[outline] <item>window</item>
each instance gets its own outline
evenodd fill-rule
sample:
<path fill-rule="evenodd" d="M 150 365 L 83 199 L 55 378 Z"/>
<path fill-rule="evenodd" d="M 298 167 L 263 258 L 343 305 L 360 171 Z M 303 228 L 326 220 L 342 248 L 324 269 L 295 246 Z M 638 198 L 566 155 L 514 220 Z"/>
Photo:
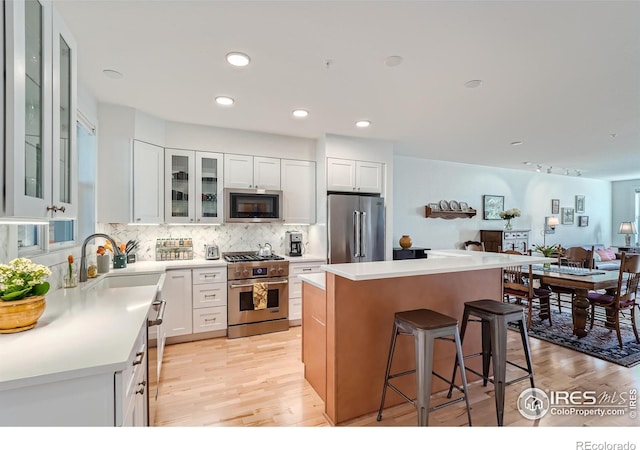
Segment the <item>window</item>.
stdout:
<path fill-rule="evenodd" d="M 78 215 L 77 219 L 50 220 L 48 225 L 30 224 L 18 225 L 18 255 L 23 256 L 32 256 L 71 247 L 78 245 L 78 240 L 95 232 L 95 189 L 97 150 L 95 127 L 79 112 L 77 124 L 78 166 Z"/>

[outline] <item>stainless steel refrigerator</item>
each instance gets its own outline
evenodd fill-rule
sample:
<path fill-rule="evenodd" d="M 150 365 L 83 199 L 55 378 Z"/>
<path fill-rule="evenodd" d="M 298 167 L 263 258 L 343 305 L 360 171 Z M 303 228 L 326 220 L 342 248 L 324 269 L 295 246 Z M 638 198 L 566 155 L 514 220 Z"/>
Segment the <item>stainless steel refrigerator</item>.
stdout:
<path fill-rule="evenodd" d="M 328 199 L 328 218 L 327 222 L 328 240 L 328 264 L 373 261 L 379 261 L 384 260 L 385 240 L 385 227 L 384 198 L 377 196 L 365 196 L 345 194 L 329 194 Z"/>

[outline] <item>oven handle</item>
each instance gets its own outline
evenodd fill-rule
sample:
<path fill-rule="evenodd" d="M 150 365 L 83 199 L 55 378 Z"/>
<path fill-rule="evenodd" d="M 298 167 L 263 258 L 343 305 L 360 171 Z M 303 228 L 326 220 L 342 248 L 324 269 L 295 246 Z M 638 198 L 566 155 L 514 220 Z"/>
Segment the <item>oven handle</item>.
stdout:
<path fill-rule="evenodd" d="M 230 288 L 253 287 L 256 283 L 250 283 L 248 284 L 232 284 L 231 283 Z M 288 280 L 282 280 L 284 281 L 272 282 L 265 282 L 264 284 L 270 286 L 268 285 L 273 285 L 288 284 Z"/>
<path fill-rule="evenodd" d="M 148 326 L 150 327 L 159 325 L 163 323 L 163 317 L 165 312 L 166 302 L 167 301 L 162 300 L 159 302 L 160 306 L 156 318 L 153 320 L 148 319 Z M 155 301 L 154 304 L 156 304 Z"/>

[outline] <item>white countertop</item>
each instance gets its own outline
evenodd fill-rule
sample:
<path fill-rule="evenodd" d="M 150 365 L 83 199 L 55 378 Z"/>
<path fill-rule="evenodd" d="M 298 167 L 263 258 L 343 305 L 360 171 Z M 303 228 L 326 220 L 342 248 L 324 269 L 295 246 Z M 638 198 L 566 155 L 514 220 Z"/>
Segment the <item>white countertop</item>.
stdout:
<path fill-rule="evenodd" d="M 323 273 L 316 273 L 304 274 L 298 275 L 298 278 L 315 286 L 323 290 L 327 289 L 326 288 L 326 275 L 323 271 Z"/>
<path fill-rule="evenodd" d="M 5 390 L 95 374 L 116 372 L 124 369 L 141 328 L 146 325 L 146 318 L 157 291 L 156 286 L 143 286 L 112 289 L 82 289 L 86 286 L 57 290 L 47 294 L 45 311 L 33 329 L 13 334 L 0 334 L 0 390 Z"/>
<path fill-rule="evenodd" d="M 141 327 L 145 325 L 148 312 L 156 294 L 156 286 L 144 286 L 108 289 L 90 289 L 90 286 L 109 276 L 131 274 L 163 273 L 167 270 L 209 267 L 226 267 L 227 263 L 223 260 L 192 259 L 188 260 L 156 261 L 139 261 L 121 269 L 112 269 L 109 273 L 88 281 L 75 288 L 52 291 L 47 294 L 45 312 L 33 329 L 13 334 L 0 334 L 0 390 L 5 390 L 99 373 L 117 372 L 124 369 Z M 324 257 L 310 256 L 284 258 L 293 262 L 324 261 Z"/>
<path fill-rule="evenodd" d="M 416 259 L 336 264 L 325 264 L 320 267 L 327 272 L 355 281 L 413 276 L 508 267 L 514 265 L 534 263 L 557 262 L 557 258 L 547 258 L 543 256 L 526 256 L 489 252 L 479 252 L 454 249 L 450 250 L 434 250 L 428 251 L 428 257 L 424 259 Z"/>

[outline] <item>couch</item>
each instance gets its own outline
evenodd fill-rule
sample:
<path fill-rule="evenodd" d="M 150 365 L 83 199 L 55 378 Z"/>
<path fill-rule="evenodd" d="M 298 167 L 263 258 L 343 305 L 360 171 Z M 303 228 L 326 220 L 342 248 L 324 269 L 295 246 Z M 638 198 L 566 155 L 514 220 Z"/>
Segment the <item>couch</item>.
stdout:
<path fill-rule="evenodd" d="M 611 271 L 616 271 L 620 269 L 620 253 L 617 252 L 606 246 L 602 244 L 593 244 L 594 254 L 594 261 L 593 265 L 594 269 L 600 270 Z M 591 251 L 591 245 L 581 247 Z M 606 259 L 607 252 L 609 257 L 615 257 L 615 259 Z"/>

